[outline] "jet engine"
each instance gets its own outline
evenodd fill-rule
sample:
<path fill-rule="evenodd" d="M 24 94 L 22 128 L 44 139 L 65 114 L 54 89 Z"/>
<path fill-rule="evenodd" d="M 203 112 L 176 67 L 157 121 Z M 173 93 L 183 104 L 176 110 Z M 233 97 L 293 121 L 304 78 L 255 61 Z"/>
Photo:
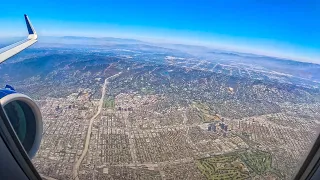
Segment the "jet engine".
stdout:
<path fill-rule="evenodd" d="M 43 127 L 42 116 L 39 108 L 35 102 L 32 99 L 25 95 L 17 92 L 15 90 L 12 86 L 6 85 L 4 89 L 0 89 L 0 103 L 6 114 L 10 122 L 11 126 L 19 140 L 24 149 L 28 155 L 30 159 L 34 157 L 37 152 L 39 148 L 42 137 Z"/>

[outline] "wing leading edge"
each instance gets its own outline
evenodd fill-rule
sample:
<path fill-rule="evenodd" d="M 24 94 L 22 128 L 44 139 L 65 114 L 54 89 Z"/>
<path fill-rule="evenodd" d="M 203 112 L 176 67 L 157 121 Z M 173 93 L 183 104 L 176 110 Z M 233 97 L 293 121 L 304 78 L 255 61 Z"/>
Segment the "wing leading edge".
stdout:
<path fill-rule="evenodd" d="M 0 50 L 0 63 L 4 62 L 4 61 L 20 52 L 33 44 L 37 42 L 37 34 L 32 25 L 27 15 L 24 15 L 27 28 L 28 32 L 28 35 L 27 39 L 23 40 L 8 46 L 1 49 Z"/>

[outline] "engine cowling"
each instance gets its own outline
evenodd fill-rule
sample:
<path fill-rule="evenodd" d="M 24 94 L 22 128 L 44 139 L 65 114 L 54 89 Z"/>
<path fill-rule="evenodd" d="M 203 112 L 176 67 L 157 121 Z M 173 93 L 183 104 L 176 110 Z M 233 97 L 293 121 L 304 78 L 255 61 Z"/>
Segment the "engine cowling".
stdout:
<path fill-rule="evenodd" d="M 0 89 L 0 103 L 4 110 L 10 122 L 12 127 L 25 150 L 30 158 L 33 158 L 39 149 L 42 137 L 43 130 L 43 126 L 42 117 L 39 107 L 37 105 L 32 99 L 25 95 L 20 93 L 17 93 L 13 87 L 6 85 L 5 89 Z"/>

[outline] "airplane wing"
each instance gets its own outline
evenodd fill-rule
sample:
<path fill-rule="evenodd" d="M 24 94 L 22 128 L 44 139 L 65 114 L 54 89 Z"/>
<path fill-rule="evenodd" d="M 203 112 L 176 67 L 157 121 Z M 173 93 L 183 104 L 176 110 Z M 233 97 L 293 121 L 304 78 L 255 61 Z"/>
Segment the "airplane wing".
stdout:
<path fill-rule="evenodd" d="M 1 49 L 0 50 L 0 63 L 4 62 L 4 61 L 20 52 L 33 44 L 37 42 L 37 36 L 36 32 L 33 27 L 27 15 L 24 15 L 28 32 L 29 35 L 28 35 L 27 39 L 23 40 L 8 46 Z"/>

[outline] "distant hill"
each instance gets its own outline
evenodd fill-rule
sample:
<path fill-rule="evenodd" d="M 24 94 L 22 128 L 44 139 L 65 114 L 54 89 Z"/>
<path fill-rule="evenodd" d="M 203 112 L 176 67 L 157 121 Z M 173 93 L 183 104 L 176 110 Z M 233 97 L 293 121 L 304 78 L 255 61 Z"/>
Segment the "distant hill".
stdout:
<path fill-rule="evenodd" d="M 12 44 L 22 40 L 26 38 L 24 37 L 17 37 L 3 38 L 4 37 L 0 38 L 0 49 L 4 47 Z"/>
<path fill-rule="evenodd" d="M 80 40 L 93 41 L 91 40 L 96 41 L 107 41 L 115 43 L 130 43 L 128 44 L 137 43 L 146 43 L 144 42 L 139 40 L 133 39 L 123 38 L 107 37 L 87 37 L 71 36 L 64 36 L 60 37 L 56 37 L 60 39 L 71 40 L 78 40 L 82 41 Z"/>

